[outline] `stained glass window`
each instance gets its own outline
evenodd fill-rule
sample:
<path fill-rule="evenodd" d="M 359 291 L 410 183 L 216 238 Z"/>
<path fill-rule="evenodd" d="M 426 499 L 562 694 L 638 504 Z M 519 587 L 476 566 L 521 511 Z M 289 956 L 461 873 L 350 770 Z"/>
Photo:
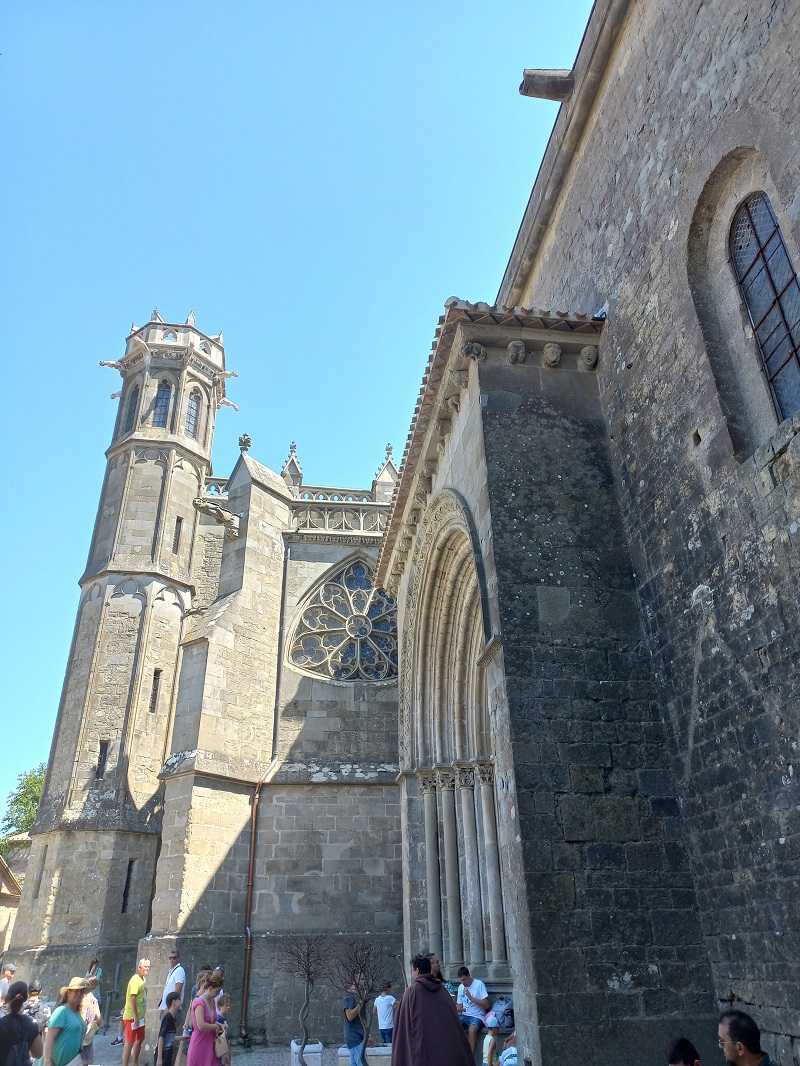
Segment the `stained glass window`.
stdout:
<path fill-rule="evenodd" d="M 731 228 L 730 247 L 732 261 L 758 342 L 764 367 L 781 417 L 786 418 L 800 410 L 800 286 L 780 230 L 778 220 L 766 195 L 760 192 L 749 197 L 736 212 Z"/>
<path fill-rule="evenodd" d="M 170 385 L 167 380 L 162 380 L 159 384 L 156 397 L 153 419 L 153 426 L 163 428 L 167 425 L 171 390 Z"/>
<path fill-rule="evenodd" d="M 188 401 L 185 428 L 186 435 L 192 438 L 196 438 L 197 434 L 201 399 L 201 395 L 198 389 L 194 389 L 190 395 Z"/>
<path fill-rule="evenodd" d="M 139 398 L 139 387 L 137 384 L 131 392 L 128 404 L 123 432 L 126 434 L 131 432 L 134 427 Z"/>
<path fill-rule="evenodd" d="M 366 562 L 359 560 L 349 564 L 318 588 L 305 607 L 290 642 L 289 661 L 302 671 L 341 681 L 382 681 L 397 677 L 397 634 L 396 601 L 383 590 L 372 587 L 373 572 Z"/>

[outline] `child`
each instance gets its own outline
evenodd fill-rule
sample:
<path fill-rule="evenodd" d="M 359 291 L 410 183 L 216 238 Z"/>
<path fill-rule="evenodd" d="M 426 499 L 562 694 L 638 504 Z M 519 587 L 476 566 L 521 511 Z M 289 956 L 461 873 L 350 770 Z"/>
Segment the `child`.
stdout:
<path fill-rule="evenodd" d="M 483 1048 L 483 1062 L 484 1066 L 496 1066 L 498 1061 L 497 1056 L 497 1038 L 499 1030 L 498 1019 L 494 1013 L 490 1013 L 485 1017 L 485 1022 L 488 1032 L 484 1039 Z"/>
<path fill-rule="evenodd" d="M 224 1026 L 226 1036 L 227 1035 L 228 1023 L 227 1017 L 230 1009 L 232 1000 L 230 994 L 222 993 L 216 1001 L 217 1009 L 217 1014 L 216 1021 Z M 219 1060 L 222 1066 L 231 1066 L 231 1057 L 229 1053 Z"/>
<path fill-rule="evenodd" d="M 181 994 L 173 991 L 168 994 L 166 999 L 167 1009 L 162 1018 L 158 1038 L 156 1066 L 173 1066 L 174 1045 L 188 1039 L 188 1036 L 177 1036 L 177 1017 L 182 1007 Z"/>

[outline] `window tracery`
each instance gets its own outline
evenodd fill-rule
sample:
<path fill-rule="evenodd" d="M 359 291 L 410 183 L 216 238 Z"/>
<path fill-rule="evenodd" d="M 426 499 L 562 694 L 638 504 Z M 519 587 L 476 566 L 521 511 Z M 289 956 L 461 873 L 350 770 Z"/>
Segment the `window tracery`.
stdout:
<path fill-rule="evenodd" d="M 762 191 L 748 197 L 735 214 L 730 233 L 730 252 L 732 262 L 756 336 L 764 368 L 781 418 L 788 418 L 800 409 L 800 285 L 780 230 L 779 223 L 768 198 Z"/>
<path fill-rule="evenodd" d="M 170 383 L 166 380 L 162 380 L 159 384 L 156 396 L 153 419 L 153 427 L 165 428 L 167 424 L 171 391 Z"/>
<path fill-rule="evenodd" d="M 123 431 L 124 434 L 130 433 L 134 427 L 135 419 L 138 406 L 139 396 L 139 386 L 135 385 L 131 392 L 128 403 Z"/>
<path fill-rule="evenodd" d="M 305 672 L 340 681 L 383 681 L 397 677 L 397 629 L 396 602 L 385 590 L 372 587 L 373 571 L 365 561 L 359 560 L 348 564 L 316 590 L 304 608 L 290 643 L 289 660 L 296 667 Z"/>

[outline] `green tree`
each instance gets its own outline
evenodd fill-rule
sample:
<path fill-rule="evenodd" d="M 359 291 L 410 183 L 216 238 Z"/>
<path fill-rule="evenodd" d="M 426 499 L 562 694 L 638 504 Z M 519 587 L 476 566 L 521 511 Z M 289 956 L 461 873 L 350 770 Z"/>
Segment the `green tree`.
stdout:
<path fill-rule="evenodd" d="M 0 827 L 0 852 L 5 856 L 9 838 L 18 834 L 26 833 L 34 823 L 43 789 L 46 767 L 44 762 L 33 769 L 20 775 L 16 786 L 8 796 L 5 815 Z"/>

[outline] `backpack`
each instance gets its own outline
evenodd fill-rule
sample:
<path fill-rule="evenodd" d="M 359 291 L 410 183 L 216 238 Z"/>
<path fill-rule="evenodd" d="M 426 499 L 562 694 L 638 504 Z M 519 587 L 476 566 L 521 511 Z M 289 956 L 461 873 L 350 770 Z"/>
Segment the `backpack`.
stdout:
<path fill-rule="evenodd" d="M 509 1029 L 514 1027 L 513 998 L 508 995 L 501 995 L 496 1000 L 490 1009 L 497 1016 L 498 1025 L 500 1029 Z"/>
<path fill-rule="evenodd" d="M 23 1038 L 12 1044 L 7 1052 L 3 1066 L 30 1066 L 29 1042 Z M 17 1025 L 16 1035 L 21 1038 L 24 1032 L 24 1028 L 19 1021 Z M 18 1015 L 8 1015 L 7 1019 L 18 1018 Z"/>

